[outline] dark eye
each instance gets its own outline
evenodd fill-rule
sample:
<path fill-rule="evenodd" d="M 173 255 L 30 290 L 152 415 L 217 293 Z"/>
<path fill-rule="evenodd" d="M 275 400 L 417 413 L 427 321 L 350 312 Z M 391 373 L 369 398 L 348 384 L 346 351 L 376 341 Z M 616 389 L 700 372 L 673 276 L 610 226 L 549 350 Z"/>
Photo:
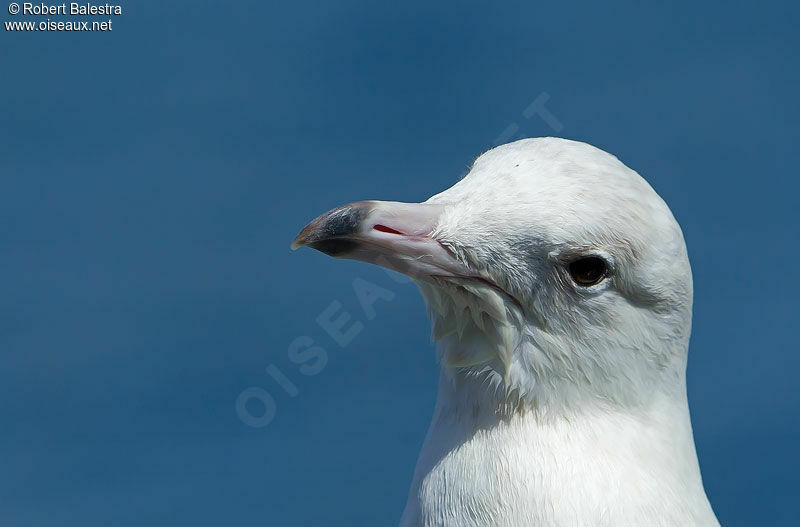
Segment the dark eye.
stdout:
<path fill-rule="evenodd" d="M 591 286 L 595 285 L 604 279 L 607 273 L 607 265 L 604 259 L 596 256 L 582 257 L 570 263 L 568 267 L 570 275 L 576 284 L 583 286 Z"/>

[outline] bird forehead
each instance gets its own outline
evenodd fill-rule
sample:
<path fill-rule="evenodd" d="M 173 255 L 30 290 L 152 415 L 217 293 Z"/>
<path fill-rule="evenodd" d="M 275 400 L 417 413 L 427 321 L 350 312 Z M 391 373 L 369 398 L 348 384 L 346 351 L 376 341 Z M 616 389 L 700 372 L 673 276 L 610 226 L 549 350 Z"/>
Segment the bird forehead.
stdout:
<path fill-rule="evenodd" d="M 503 202 L 538 202 L 542 200 L 564 202 L 579 200 L 590 209 L 605 202 L 612 204 L 620 199 L 647 199 L 653 192 L 639 175 L 610 154 L 584 143 L 552 138 L 522 140 L 492 149 L 479 157 L 468 174 L 457 186 L 460 192 L 488 202 L 487 196 Z M 580 199 L 593 197 L 593 200 Z"/>
<path fill-rule="evenodd" d="M 494 216 L 560 220 L 574 218 L 581 222 L 619 216 L 625 220 L 652 214 L 666 208 L 653 190 L 640 176 L 613 157 L 592 147 L 588 153 L 582 149 L 567 148 L 553 152 L 551 148 L 542 152 L 536 142 L 528 141 L 528 148 L 510 148 L 499 147 L 484 154 L 477 160 L 468 174 L 454 186 L 430 199 L 437 202 L 451 202 L 470 212 L 481 212 L 480 217 Z"/>

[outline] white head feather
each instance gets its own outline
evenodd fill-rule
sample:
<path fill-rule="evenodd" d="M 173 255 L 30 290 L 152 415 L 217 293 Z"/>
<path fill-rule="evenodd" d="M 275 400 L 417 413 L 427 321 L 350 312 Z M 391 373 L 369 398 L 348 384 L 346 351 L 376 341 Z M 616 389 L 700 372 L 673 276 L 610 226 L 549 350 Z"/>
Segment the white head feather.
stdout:
<path fill-rule="evenodd" d="M 587 144 L 553 138 L 522 140 L 495 148 L 479 157 L 465 178 L 421 205 L 369 202 L 347 205 L 319 217 L 300 234 L 294 245 L 310 245 L 333 255 L 372 261 L 415 276 L 429 307 L 442 368 L 436 411 L 418 462 L 402 524 L 432 526 L 718 526 L 704 492 L 693 441 L 686 396 L 685 373 L 692 310 L 692 277 L 682 232 L 666 204 L 640 176 L 611 155 Z M 597 283 L 582 286 L 570 275 L 570 264 L 585 257 L 600 257 L 607 271 Z"/>

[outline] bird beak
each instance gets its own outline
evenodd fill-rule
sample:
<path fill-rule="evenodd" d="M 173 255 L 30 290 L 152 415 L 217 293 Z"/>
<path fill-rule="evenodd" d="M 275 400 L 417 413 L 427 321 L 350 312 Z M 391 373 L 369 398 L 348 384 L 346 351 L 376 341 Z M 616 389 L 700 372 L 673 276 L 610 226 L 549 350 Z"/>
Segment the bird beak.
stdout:
<path fill-rule="evenodd" d="M 363 201 L 344 205 L 322 214 L 307 225 L 297 236 L 291 246 L 293 250 L 305 245 L 334 257 L 368 262 L 397 271 L 419 280 L 424 280 L 439 276 L 468 276 L 473 274 L 466 266 L 458 262 L 453 256 L 433 235 L 445 206 L 440 204 Z"/>

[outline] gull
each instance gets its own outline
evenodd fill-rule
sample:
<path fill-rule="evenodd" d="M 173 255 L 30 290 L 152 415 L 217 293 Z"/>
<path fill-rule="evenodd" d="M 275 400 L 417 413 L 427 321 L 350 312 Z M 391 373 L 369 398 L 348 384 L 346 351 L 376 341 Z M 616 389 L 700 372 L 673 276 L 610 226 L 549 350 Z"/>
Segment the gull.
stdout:
<path fill-rule="evenodd" d="M 300 232 L 291 247 L 308 246 L 335 257 L 370 262 L 406 274 L 416 282 L 427 304 L 441 370 L 435 412 L 417 462 L 401 526 L 686 527 L 719 525 L 705 493 L 695 449 L 686 392 L 686 372 L 693 292 L 692 275 L 682 231 L 665 203 L 642 177 L 611 155 L 589 144 L 557 138 L 532 138 L 499 146 L 479 156 L 466 176 L 450 188 L 421 203 L 362 201 L 341 206 L 319 216 Z"/>

